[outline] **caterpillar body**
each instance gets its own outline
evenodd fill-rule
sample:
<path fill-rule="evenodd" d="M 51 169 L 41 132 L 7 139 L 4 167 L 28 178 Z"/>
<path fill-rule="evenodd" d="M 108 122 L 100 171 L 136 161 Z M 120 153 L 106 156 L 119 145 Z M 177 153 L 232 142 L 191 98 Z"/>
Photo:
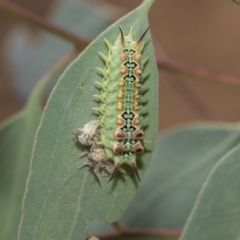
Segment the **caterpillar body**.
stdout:
<path fill-rule="evenodd" d="M 102 170 L 110 174 L 110 179 L 112 179 L 118 171 L 125 172 L 121 165 L 126 164 L 130 165 L 133 169 L 138 179 L 140 180 L 137 165 L 137 156 L 145 151 L 142 143 L 144 138 L 144 121 L 143 117 L 147 112 L 143 105 L 146 101 L 143 96 L 144 88 L 142 84 L 144 79 L 143 70 L 149 58 L 142 59 L 141 54 L 144 48 L 144 42 L 142 41 L 149 28 L 146 30 L 138 40 L 133 40 L 133 27 L 131 27 L 129 33 L 125 36 L 120 26 L 120 34 L 114 45 L 105 39 L 108 50 L 108 57 L 102 53 L 99 53 L 106 65 L 104 69 L 98 68 L 103 77 L 102 81 L 95 83 L 101 88 L 101 95 L 94 95 L 99 101 L 99 107 L 93 108 L 99 112 L 99 120 L 90 122 L 85 125 L 83 129 L 78 129 L 84 132 L 80 135 L 76 135 L 76 139 L 84 145 L 88 146 L 87 150 L 88 160 L 83 165 L 90 165 L 98 176 Z"/>

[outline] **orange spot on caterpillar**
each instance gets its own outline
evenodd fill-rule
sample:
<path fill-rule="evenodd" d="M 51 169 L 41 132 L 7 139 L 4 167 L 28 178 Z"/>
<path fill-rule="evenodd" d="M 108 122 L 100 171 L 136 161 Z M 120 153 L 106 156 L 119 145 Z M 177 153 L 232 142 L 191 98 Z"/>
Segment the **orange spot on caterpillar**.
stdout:
<path fill-rule="evenodd" d="M 139 110 L 139 106 L 138 105 L 134 105 L 133 110 L 135 111 Z"/>
<path fill-rule="evenodd" d="M 120 58 L 122 61 L 126 61 L 127 59 L 127 54 L 123 52 L 123 53 L 120 54 Z"/>
<path fill-rule="evenodd" d="M 118 118 L 116 122 L 117 124 L 121 126 L 124 125 L 124 120 L 122 118 Z"/>
<path fill-rule="evenodd" d="M 136 68 L 134 72 L 135 72 L 136 75 L 138 75 L 142 74 L 142 72 L 139 67 L 137 68 Z"/>
<path fill-rule="evenodd" d="M 139 96 L 136 92 L 134 95 L 134 99 L 139 99 Z"/>
<path fill-rule="evenodd" d="M 121 92 L 119 92 L 117 96 L 118 99 L 123 99 L 124 97 L 123 93 Z"/>
<path fill-rule="evenodd" d="M 125 81 L 121 80 L 120 81 L 118 84 L 119 87 L 124 87 L 125 85 Z"/>
<path fill-rule="evenodd" d="M 119 111 L 123 111 L 123 104 L 122 103 L 118 103 L 117 107 L 115 108 Z"/>
<path fill-rule="evenodd" d="M 139 130 L 134 131 L 134 133 L 132 135 L 133 139 L 138 140 L 139 140 L 143 139 L 144 135 L 144 132 L 143 131 L 138 129 Z"/>
<path fill-rule="evenodd" d="M 120 69 L 120 73 L 123 75 L 127 73 L 128 71 L 129 70 L 125 67 L 123 67 Z"/>
<path fill-rule="evenodd" d="M 138 88 L 142 85 L 138 82 L 140 81 L 135 81 L 134 85 L 137 89 Z"/>
<path fill-rule="evenodd" d="M 133 57 L 136 62 L 139 62 L 141 58 L 141 54 L 137 53 L 135 53 Z"/>
<path fill-rule="evenodd" d="M 127 138 L 126 133 L 119 129 L 116 131 L 115 130 L 114 137 L 116 140 L 125 140 Z"/>
<path fill-rule="evenodd" d="M 132 152 L 137 153 L 143 153 L 144 149 L 142 145 L 139 143 L 136 144 L 136 145 L 132 147 Z"/>
<path fill-rule="evenodd" d="M 138 125 L 140 123 L 139 119 L 135 118 L 133 121 L 134 126 L 135 125 Z"/>
<path fill-rule="evenodd" d="M 123 153 L 125 151 L 125 147 L 119 143 L 115 143 L 112 148 L 112 151 L 116 153 Z"/>

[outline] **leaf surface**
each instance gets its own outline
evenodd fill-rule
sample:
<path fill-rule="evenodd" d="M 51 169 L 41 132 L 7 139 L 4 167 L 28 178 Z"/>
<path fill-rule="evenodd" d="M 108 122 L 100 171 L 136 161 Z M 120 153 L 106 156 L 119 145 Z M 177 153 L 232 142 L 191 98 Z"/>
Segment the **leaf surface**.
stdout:
<path fill-rule="evenodd" d="M 150 166 L 143 181 L 138 190 L 134 198 L 120 219 L 120 223 L 130 228 L 151 229 L 183 229 L 184 226 L 196 200 L 198 194 L 204 182 L 212 169 L 222 156 L 236 146 L 240 140 L 240 130 L 238 125 L 200 124 L 176 129 L 166 133 L 161 136 L 157 143 Z M 97 235 L 112 231 L 107 225 L 98 221 L 93 221 L 90 225 L 90 235 Z M 185 239 L 198 239 L 191 234 L 191 238 Z M 169 239 L 169 237 L 163 237 L 160 239 Z M 144 239 L 152 239 L 145 236 Z M 218 187 L 219 191 L 223 187 Z M 201 235 L 201 239 L 206 239 Z M 177 237 L 170 239 L 179 239 Z M 135 239 L 143 239 L 139 237 Z M 189 225 L 189 232 L 191 228 Z"/>
<path fill-rule="evenodd" d="M 41 108 L 39 96 L 39 92 L 32 96 L 27 107 L 0 127 L 0 150 L 1 154 L 0 167 L 0 213 L 1 211 L 0 220 L 0 239 L 11 240 L 17 238 L 17 232 L 21 216 L 21 206 L 26 184 L 27 176 L 28 176 L 30 160 L 36 131 L 40 121 L 41 115 Z M 35 89 L 36 91 L 40 89 Z"/>
<path fill-rule="evenodd" d="M 119 177 L 108 183 L 108 178 L 102 177 L 100 183 L 89 168 L 77 169 L 86 159 L 78 157 L 84 149 L 76 145 L 72 139 L 78 128 L 83 127 L 85 123 L 98 118 L 92 112 L 92 108 L 97 106 L 92 95 L 100 93 L 93 82 L 100 80 L 101 76 L 97 74 L 96 68 L 105 66 L 97 53 L 100 51 L 107 54 L 107 49 L 104 43 L 104 37 L 113 44 L 119 34 L 119 25 L 127 32 L 134 25 L 134 35 L 137 39 L 149 27 L 147 16 L 148 11 L 154 0 L 146 0 L 141 6 L 111 26 L 94 41 L 68 68 L 60 79 L 52 94 L 45 110 L 37 138 L 31 169 L 31 174 L 28 182 L 24 205 L 22 222 L 19 233 L 19 240 L 36 239 L 86 239 L 88 223 L 91 219 L 101 219 L 107 222 L 112 222 L 118 219 L 133 197 L 138 186 L 138 182 L 131 171 L 127 175 Z M 145 132 L 147 139 L 153 142 L 145 144 L 149 151 L 143 154 L 140 160 L 140 176 L 144 175 L 150 159 L 156 137 L 158 120 L 158 75 L 153 48 L 151 42 L 149 32 L 144 39 L 147 43 L 143 55 L 148 56 L 149 60 L 145 70 L 150 72 L 148 98 L 147 108 L 149 109 L 149 126 Z"/>
<path fill-rule="evenodd" d="M 62 61 L 58 68 L 52 70 L 42 78 L 32 92 L 24 109 L 5 123 L 0 126 L 0 150 L 1 154 L 0 169 L 0 213 L 1 211 L 0 220 L 0 239 L 8 240 L 16 239 L 17 237 L 18 228 L 21 216 L 22 201 L 26 185 L 26 182 L 29 171 L 29 166 L 36 132 L 39 125 L 42 112 L 42 102 L 43 96 L 55 76 L 59 74 L 66 63 L 66 60 Z"/>
<path fill-rule="evenodd" d="M 202 187 L 196 202 L 187 222 L 184 233 L 180 240 L 188 240 L 193 239 L 198 240 L 202 239 L 209 240 L 236 240 L 240 239 L 240 229 L 239 225 L 240 219 L 240 193 L 239 189 L 240 183 L 240 147 L 239 144 L 223 157 L 214 168 Z"/>

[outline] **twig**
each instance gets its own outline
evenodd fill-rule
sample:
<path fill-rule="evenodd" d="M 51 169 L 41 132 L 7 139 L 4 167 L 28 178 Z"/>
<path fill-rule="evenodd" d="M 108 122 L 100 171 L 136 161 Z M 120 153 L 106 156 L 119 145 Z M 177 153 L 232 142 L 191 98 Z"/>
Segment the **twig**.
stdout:
<path fill-rule="evenodd" d="M 124 225 L 123 227 L 119 222 L 113 222 L 112 224 L 116 229 L 117 230 L 120 232 L 123 232 L 125 229 Z"/>
<path fill-rule="evenodd" d="M 11 2 L 6 1 L 4 0 L 0 0 L 0 9 L 13 16 L 34 26 L 58 36 L 62 38 L 75 44 L 76 48 L 80 50 L 86 47 L 89 43 L 88 41 L 82 38 L 78 35 L 70 32 L 47 21 L 42 18 Z"/>
<path fill-rule="evenodd" d="M 171 81 L 168 82 L 170 82 L 174 91 L 181 94 L 181 96 L 185 101 L 186 104 L 190 106 L 197 115 L 202 119 L 207 121 L 211 121 L 216 120 L 216 118 L 210 109 L 208 105 L 204 103 L 200 97 L 196 95 L 194 91 L 192 91 L 188 85 L 178 76 L 172 77 L 172 75 L 171 75 L 166 77 L 169 79 L 170 77 Z"/>
<path fill-rule="evenodd" d="M 165 70 L 168 72 L 177 73 L 182 75 L 195 77 L 205 79 L 229 85 L 240 86 L 240 78 L 238 77 L 233 76 L 224 74 L 214 71 L 210 71 L 204 68 L 196 67 L 192 66 L 182 63 L 165 60 L 161 59 L 157 59 L 157 64 L 160 69 Z"/>
<path fill-rule="evenodd" d="M 117 238 L 126 237 L 141 237 L 145 236 L 152 237 L 167 237 L 171 238 L 174 237 L 178 237 L 181 235 L 182 231 L 183 230 L 177 229 L 161 229 L 157 230 L 153 229 L 134 229 L 124 228 L 124 230 L 117 232 L 99 235 L 96 237 L 99 238 L 101 240 L 113 239 Z M 90 239 L 90 236 L 89 238 L 86 239 Z"/>
<path fill-rule="evenodd" d="M 168 81 L 171 85 L 173 89 L 174 90 L 181 95 L 181 96 L 185 101 L 199 116 L 205 120 L 213 120 L 215 119 L 212 113 L 209 109 L 207 105 L 195 94 L 181 78 L 180 76 L 176 76 L 172 74 L 169 76 L 167 76 Z M 154 35 L 153 37 L 154 47 L 157 58 L 160 57 L 166 61 L 164 62 L 169 61 L 169 57 L 167 55 L 164 50 L 158 42 L 159 41 L 154 41 Z"/>

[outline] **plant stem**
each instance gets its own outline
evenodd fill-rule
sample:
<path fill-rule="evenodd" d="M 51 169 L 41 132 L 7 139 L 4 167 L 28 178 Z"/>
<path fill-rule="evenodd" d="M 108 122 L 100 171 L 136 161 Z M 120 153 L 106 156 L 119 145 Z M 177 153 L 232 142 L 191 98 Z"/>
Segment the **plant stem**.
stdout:
<path fill-rule="evenodd" d="M 170 237 L 168 238 L 174 237 L 178 237 L 181 235 L 182 231 L 183 230 L 173 229 L 161 229 L 157 230 L 151 229 L 134 229 L 124 228 L 124 230 L 120 230 L 122 231 L 107 234 L 103 234 L 96 237 L 100 239 L 100 240 L 115 239 L 115 238 L 128 237 L 144 237 L 142 236 L 149 237 Z M 89 238 L 86 239 L 90 239 L 90 236 Z"/>
<path fill-rule="evenodd" d="M 223 74 L 215 71 L 210 71 L 204 68 L 196 67 L 188 65 L 183 63 L 175 62 L 169 60 L 157 59 L 157 64 L 159 68 L 168 72 L 177 73 L 182 75 L 211 80 L 212 81 L 221 83 L 240 87 L 240 78 L 234 76 L 228 75 Z"/>
<path fill-rule="evenodd" d="M 88 45 L 89 42 L 78 35 L 70 32 L 62 28 L 52 24 L 51 23 L 36 15 L 22 8 L 11 2 L 6 1 L 4 0 L 0 0 L 0 9 L 9 14 L 19 19 L 39 28 L 46 31 L 58 36 L 62 38 L 75 44 L 76 48 L 80 50 L 84 48 Z"/>
<path fill-rule="evenodd" d="M 112 224 L 116 229 L 117 230 L 120 232 L 124 231 L 125 229 L 124 225 L 123 227 L 119 222 L 113 222 Z"/>
<path fill-rule="evenodd" d="M 186 103 L 188 105 L 202 118 L 205 120 L 215 120 L 215 118 L 212 112 L 213 111 L 210 111 L 208 106 L 195 94 L 183 80 L 181 76 L 177 76 L 173 74 L 168 74 L 166 78 L 169 84 L 171 85 L 172 89 L 178 93 Z M 161 55 L 161 57 L 165 62 L 170 60 L 169 59 L 163 48 L 158 42 L 159 41 L 154 41 L 154 35 L 151 37 L 153 38 L 154 46 L 156 56 L 157 60 Z"/>

